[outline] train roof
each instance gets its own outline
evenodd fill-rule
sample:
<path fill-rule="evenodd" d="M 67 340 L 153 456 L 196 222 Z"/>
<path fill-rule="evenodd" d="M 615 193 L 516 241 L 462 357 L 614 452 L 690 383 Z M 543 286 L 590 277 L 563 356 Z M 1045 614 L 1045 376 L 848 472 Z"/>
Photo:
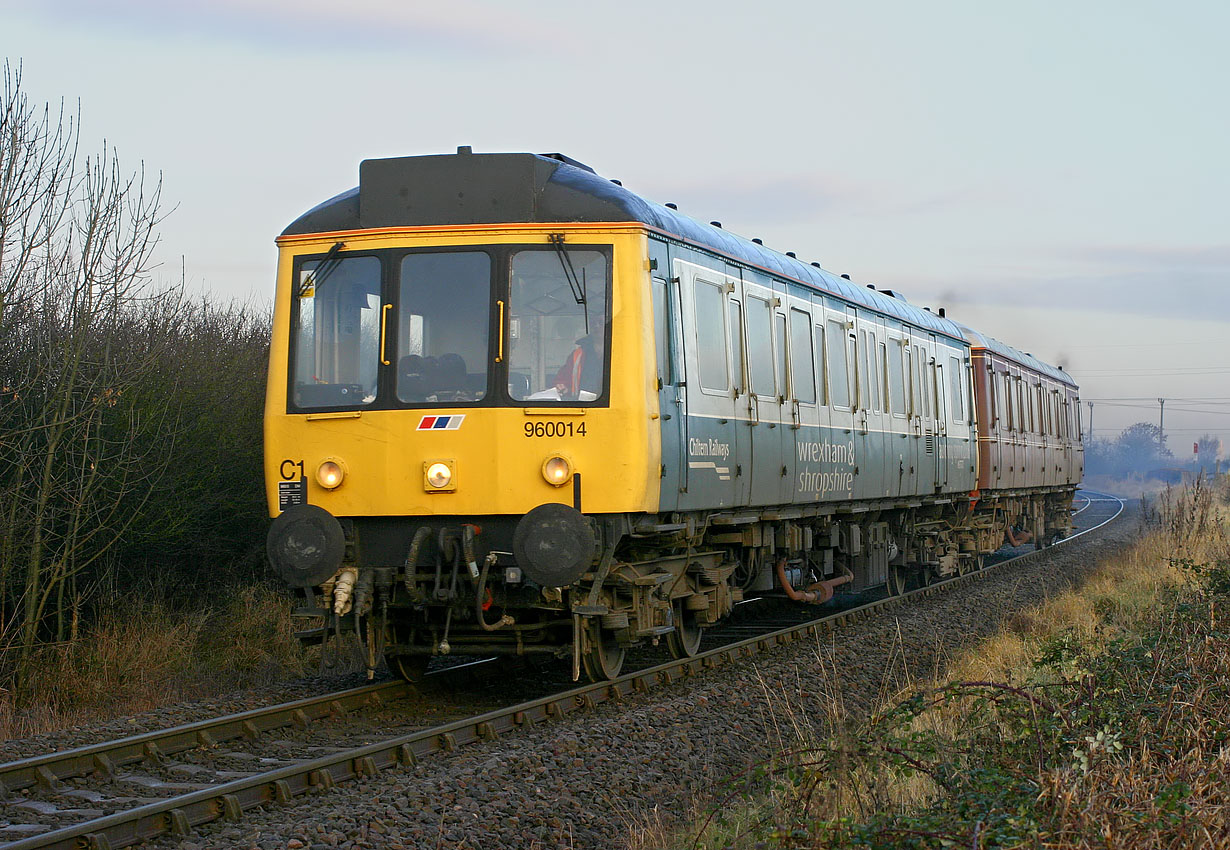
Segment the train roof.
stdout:
<path fill-rule="evenodd" d="M 1061 382 L 1076 388 L 1073 378 L 1061 368 L 1048 364 L 1028 353 L 1022 352 L 994 338 L 956 322 L 962 330 L 967 341 L 975 348 L 983 348 Z"/>
<path fill-rule="evenodd" d="M 442 225 L 499 224 L 513 222 L 638 222 L 667 235 L 725 255 L 916 326 L 959 340 L 966 340 L 965 329 L 956 322 L 911 305 L 901 296 L 860 286 L 840 276 L 648 200 L 595 173 L 593 169 L 563 155 L 518 153 L 474 154 L 461 147 L 456 154 L 364 160 L 360 166 L 360 185 L 307 211 L 284 230 L 282 236 L 378 228 Z"/>

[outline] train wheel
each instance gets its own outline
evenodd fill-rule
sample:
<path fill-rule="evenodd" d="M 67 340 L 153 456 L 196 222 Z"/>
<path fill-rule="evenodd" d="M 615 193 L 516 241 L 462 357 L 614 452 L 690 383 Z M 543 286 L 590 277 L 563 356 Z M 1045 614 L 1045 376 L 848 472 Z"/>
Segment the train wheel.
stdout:
<path fill-rule="evenodd" d="M 887 584 L 887 588 L 890 596 L 899 596 L 905 594 L 910 571 L 904 566 L 889 565 Z"/>
<path fill-rule="evenodd" d="M 673 657 L 677 659 L 695 656 L 699 650 L 704 627 L 697 625 L 695 614 L 687 610 L 682 600 L 676 600 L 673 604 L 673 609 L 675 630 L 667 635 L 668 646 Z"/>
<path fill-rule="evenodd" d="M 591 681 L 598 682 L 616 678 L 620 673 L 626 654 L 626 649 L 618 645 L 612 631 L 602 628 L 600 621 L 592 620 L 586 625 L 589 648 L 581 657 L 585 671 Z"/>
<path fill-rule="evenodd" d="M 399 655 L 386 657 L 386 662 L 391 672 L 406 682 L 415 683 L 421 682 L 425 674 L 429 661 L 429 656 L 423 655 Z"/>

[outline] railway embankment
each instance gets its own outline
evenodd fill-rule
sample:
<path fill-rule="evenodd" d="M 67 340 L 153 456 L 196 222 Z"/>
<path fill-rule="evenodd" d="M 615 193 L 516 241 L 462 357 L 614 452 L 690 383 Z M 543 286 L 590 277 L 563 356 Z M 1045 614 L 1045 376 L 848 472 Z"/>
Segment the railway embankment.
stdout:
<path fill-rule="evenodd" d="M 808 848 L 813 847 L 1223 847 L 1230 841 L 1230 726 L 1230 614 L 1229 488 L 1224 484 L 1150 496 L 1118 533 L 1081 553 L 1067 588 L 1048 579 L 1037 587 L 1037 603 L 1004 613 L 989 636 L 966 644 L 928 676 L 904 651 L 896 665 L 879 662 L 882 690 L 871 704 L 830 692 L 826 717 L 795 696 L 764 699 L 791 720 L 774 755 L 725 780 L 686 826 L 642 833 L 639 846 Z M 1139 527 L 1139 539 L 1125 546 L 1125 532 Z"/>
<path fill-rule="evenodd" d="M 748 660 L 582 712 L 364 778 L 263 810 L 246 811 L 241 821 L 201 826 L 189 837 L 158 839 L 148 846 L 171 848 L 260 847 L 461 847 L 528 848 L 692 845 L 693 829 L 712 810 L 737 811 L 726 798 L 732 777 L 758 774 L 768 781 L 772 757 L 801 750 L 804 737 L 833 748 L 882 704 L 911 685 L 932 680 L 970 648 L 998 633 L 1030 606 L 1081 584 L 1092 574 L 1092 565 L 1127 552 L 1137 537 L 1137 523 L 1128 517 L 1025 563 L 988 572 L 966 588 L 848 623 L 816 640 L 792 643 Z M 772 839 L 767 832 L 751 836 L 749 845 Z"/>

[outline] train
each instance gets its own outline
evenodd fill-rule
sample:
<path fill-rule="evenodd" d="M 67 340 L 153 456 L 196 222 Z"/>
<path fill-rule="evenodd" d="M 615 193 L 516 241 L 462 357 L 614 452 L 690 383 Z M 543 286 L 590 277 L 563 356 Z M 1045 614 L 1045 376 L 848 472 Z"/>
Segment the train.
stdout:
<path fill-rule="evenodd" d="M 464 146 L 455 153 L 364 160 L 357 186 L 305 212 L 281 233 L 264 423 L 269 561 L 298 598 L 297 615 L 317 618 L 301 637 L 322 642 L 352 631 L 364 642 L 372 669 L 381 657 L 396 675 L 417 681 L 433 657 L 451 655 L 552 656 L 595 681 L 619 676 L 628 648 L 664 643 L 677 658 L 698 653 L 702 634 L 746 599 L 774 595 L 809 605 L 881 585 L 891 593 L 979 568 L 1006 541 L 1044 546 L 1072 531 L 1071 502 L 1084 470 L 1079 388 L 1065 371 L 887 290 L 865 285 L 645 198 L 563 154 L 477 153 Z"/>

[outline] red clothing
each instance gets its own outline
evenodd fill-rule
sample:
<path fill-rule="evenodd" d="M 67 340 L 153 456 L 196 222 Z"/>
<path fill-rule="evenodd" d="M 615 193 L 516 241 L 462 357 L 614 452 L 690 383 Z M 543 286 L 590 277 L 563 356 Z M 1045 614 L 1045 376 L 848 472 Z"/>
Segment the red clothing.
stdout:
<path fill-rule="evenodd" d="M 557 387 L 563 386 L 562 395 L 576 398 L 579 394 L 581 377 L 585 358 L 585 348 L 579 345 L 569 356 L 556 374 L 553 385 Z"/>

